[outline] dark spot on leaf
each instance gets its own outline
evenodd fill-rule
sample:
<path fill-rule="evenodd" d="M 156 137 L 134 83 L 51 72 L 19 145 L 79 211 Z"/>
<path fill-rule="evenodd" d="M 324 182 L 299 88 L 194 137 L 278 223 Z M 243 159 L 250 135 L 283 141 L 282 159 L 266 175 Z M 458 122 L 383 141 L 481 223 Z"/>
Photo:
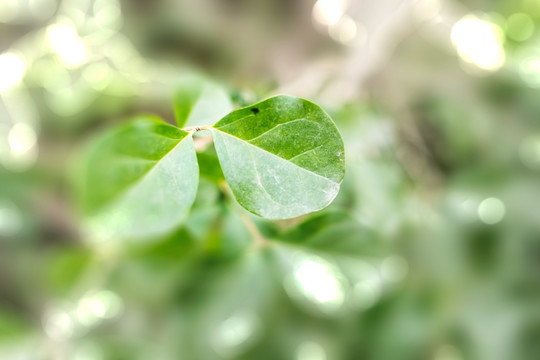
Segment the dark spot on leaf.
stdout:
<path fill-rule="evenodd" d="M 251 108 L 251 110 L 255 115 L 259 113 L 259 109 L 257 108 Z"/>

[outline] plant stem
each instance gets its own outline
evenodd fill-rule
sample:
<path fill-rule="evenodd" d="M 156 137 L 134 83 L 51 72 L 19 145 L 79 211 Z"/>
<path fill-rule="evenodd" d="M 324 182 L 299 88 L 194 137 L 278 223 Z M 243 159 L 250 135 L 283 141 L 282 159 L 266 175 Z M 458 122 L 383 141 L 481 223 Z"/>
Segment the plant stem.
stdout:
<path fill-rule="evenodd" d="M 190 126 L 182 129 L 183 130 L 191 133 L 195 133 L 199 131 L 206 130 L 208 130 L 212 128 L 212 126 Z"/>
<path fill-rule="evenodd" d="M 243 209 L 239 209 L 238 214 L 240 218 L 246 227 L 246 228 L 252 237 L 254 242 L 255 247 L 259 248 L 267 245 L 268 241 L 261 233 L 258 228 L 249 215 L 243 212 Z M 230 189 L 225 182 L 220 182 L 219 187 L 224 195 L 228 198 L 229 202 L 236 207 L 240 207 L 229 199 L 232 198 Z"/>
<path fill-rule="evenodd" d="M 254 242 L 254 245 L 259 248 L 267 245 L 267 240 L 261 233 L 254 222 L 253 221 L 247 214 L 240 214 L 240 217 L 244 223 L 244 224 L 249 232 L 253 238 Z"/>

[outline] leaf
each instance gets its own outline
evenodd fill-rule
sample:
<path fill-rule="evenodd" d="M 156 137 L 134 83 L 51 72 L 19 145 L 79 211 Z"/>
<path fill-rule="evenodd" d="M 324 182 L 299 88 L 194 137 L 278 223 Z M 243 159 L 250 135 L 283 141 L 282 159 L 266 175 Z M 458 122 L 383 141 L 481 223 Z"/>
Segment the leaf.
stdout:
<path fill-rule="evenodd" d="M 382 247 L 380 239 L 376 232 L 371 229 L 360 224 L 348 214 L 339 212 L 333 212 L 315 216 L 288 231 L 284 234 L 275 238 L 275 241 L 291 244 L 305 249 L 333 255 L 368 256 L 376 256 L 381 254 Z"/>
<path fill-rule="evenodd" d="M 89 217 L 88 228 L 96 236 L 106 237 L 141 238 L 167 233 L 175 228 L 185 217 L 194 200 L 198 182 L 198 167 L 193 142 L 189 133 L 151 117 L 144 117 L 115 130 L 98 140 L 88 152 L 79 172 L 78 181 L 79 198 L 83 212 Z"/>
<path fill-rule="evenodd" d="M 218 184 L 224 180 L 224 176 L 220 166 L 219 160 L 214 148 L 213 144 L 203 151 L 197 152 L 197 158 L 201 177 L 216 184 Z"/>
<path fill-rule="evenodd" d="M 231 101 L 227 93 L 222 87 L 199 76 L 188 76 L 181 81 L 174 97 L 174 105 L 178 127 L 202 125 L 210 125 L 227 114 L 233 109 Z"/>
<path fill-rule="evenodd" d="M 241 216 L 238 212 L 223 206 L 218 217 L 212 225 L 210 233 L 204 242 L 206 252 L 215 258 L 226 259 L 230 259 L 238 257 L 245 254 L 245 252 L 253 242 L 253 237 L 242 220 Z"/>
<path fill-rule="evenodd" d="M 248 107 L 242 108 L 231 113 L 216 123 L 212 129 L 216 150 L 226 179 L 237 201 L 246 209 L 265 218 L 282 219 L 295 217 L 324 208 L 334 199 L 338 192 L 345 173 L 344 146 L 341 137 L 332 120 L 320 107 L 304 99 L 288 96 L 276 96 Z"/>

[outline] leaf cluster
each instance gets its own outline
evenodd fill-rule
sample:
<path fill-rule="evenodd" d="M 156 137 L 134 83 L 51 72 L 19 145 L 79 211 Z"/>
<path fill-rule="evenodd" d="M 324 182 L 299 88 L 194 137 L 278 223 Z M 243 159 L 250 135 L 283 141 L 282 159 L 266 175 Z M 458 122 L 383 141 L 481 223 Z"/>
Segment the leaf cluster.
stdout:
<path fill-rule="evenodd" d="M 270 219 L 286 219 L 296 217 L 325 208 L 337 195 L 345 173 L 344 144 L 338 131 L 330 116 L 314 103 L 298 97 L 279 95 L 230 112 L 232 105 L 223 90 L 212 83 L 196 78 L 189 78 L 182 83 L 174 97 L 177 127 L 152 116 L 140 116 L 98 138 L 87 150 L 79 165 L 77 176 L 77 187 L 81 208 L 87 219 L 86 228 L 93 237 L 136 239 L 165 234 L 178 227 L 189 213 L 198 191 L 200 167 L 203 175 L 219 181 L 222 174 L 236 201 L 251 213 Z M 197 153 L 195 143 L 207 143 L 200 135 L 210 132 L 213 139 L 215 154 L 203 151 L 205 146 Z"/>

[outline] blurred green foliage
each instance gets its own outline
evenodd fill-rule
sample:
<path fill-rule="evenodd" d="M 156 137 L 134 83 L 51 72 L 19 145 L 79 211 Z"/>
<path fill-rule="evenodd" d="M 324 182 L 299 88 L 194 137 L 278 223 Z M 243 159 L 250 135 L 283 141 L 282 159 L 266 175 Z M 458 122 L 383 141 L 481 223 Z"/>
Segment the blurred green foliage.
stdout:
<path fill-rule="evenodd" d="M 325 2 L 305 1 L 153 1 L 4 0 L 0 1 L 0 329 L 0 359 L 130 359 L 269 359 L 324 360 L 334 359 L 535 360 L 540 357 L 540 219 L 538 215 L 540 155 L 539 115 L 540 53 L 537 49 L 540 6 L 536 0 L 430 1 Z M 82 233 L 68 169 L 89 138 L 140 113 L 154 113 L 172 124 L 176 122 L 171 93 L 195 72 L 224 85 L 235 108 L 250 104 L 273 93 L 290 93 L 322 103 L 342 132 L 347 154 L 347 173 L 335 203 L 319 213 L 290 220 L 268 221 L 245 212 L 220 184 L 223 178 L 213 145 L 197 152 L 201 173 L 196 200 L 185 221 L 173 233 L 145 242 L 100 241 Z"/>

